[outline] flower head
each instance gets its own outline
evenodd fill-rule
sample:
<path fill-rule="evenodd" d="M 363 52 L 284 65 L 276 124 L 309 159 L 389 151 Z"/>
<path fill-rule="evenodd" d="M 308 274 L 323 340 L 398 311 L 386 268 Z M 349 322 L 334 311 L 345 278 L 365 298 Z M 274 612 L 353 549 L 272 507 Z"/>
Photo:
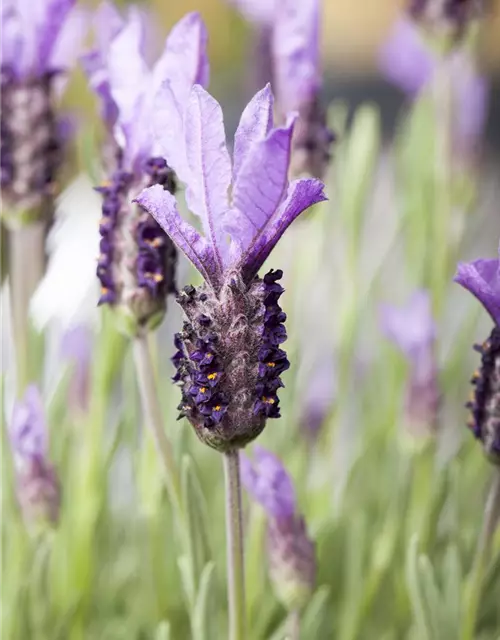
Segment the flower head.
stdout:
<path fill-rule="evenodd" d="M 255 447 L 255 455 L 253 464 L 244 454 L 240 454 L 241 474 L 242 483 L 253 498 L 262 505 L 268 518 L 268 536 L 267 541 L 270 577 L 277 596 L 288 610 L 293 611 L 300 610 L 307 602 L 314 588 L 316 569 L 315 550 L 314 545 L 307 535 L 304 518 L 298 513 L 294 489 L 291 479 L 280 460 L 272 453 L 260 447 Z"/>
<path fill-rule="evenodd" d="M 42 400 L 37 387 L 32 386 L 27 388 L 23 399 L 15 405 L 10 428 L 10 437 L 17 479 L 17 493 L 19 502 L 25 518 L 29 523 L 37 523 L 41 521 L 56 522 L 58 518 L 60 501 L 60 490 L 57 476 L 55 471 L 48 459 L 48 436 Z"/>
<path fill-rule="evenodd" d="M 487 113 L 488 91 L 486 80 L 479 75 L 468 51 L 453 51 L 443 61 L 450 78 L 453 104 L 453 143 L 460 156 L 466 156 L 475 150 L 484 129 Z M 379 65 L 384 76 L 412 98 L 428 88 L 440 64 L 444 64 L 439 57 L 430 47 L 414 23 L 409 19 L 401 18 L 396 23 L 380 52 Z"/>
<path fill-rule="evenodd" d="M 499 270 L 500 262 L 496 259 L 482 259 L 467 263 L 460 263 L 454 280 L 472 293 L 489 313 L 495 325 L 488 339 L 481 345 L 475 345 L 475 349 L 481 354 L 481 364 L 472 377 L 471 382 L 474 387 L 470 400 L 466 405 L 471 413 L 468 425 L 477 439 L 481 441 L 486 454 L 495 464 L 500 464 L 500 384 L 500 283 Z"/>
<path fill-rule="evenodd" d="M 50 209 L 47 205 L 54 195 L 57 173 L 63 157 L 63 149 L 67 133 L 65 121 L 57 116 L 56 107 L 57 95 L 60 91 L 62 74 L 76 58 L 86 29 L 86 12 L 74 7 L 75 0 L 40 0 L 34 5 L 26 0 L 5 0 L 2 5 L 1 121 L 1 175 L 2 195 L 7 207 L 14 214 L 6 221 L 13 225 L 20 224 L 45 216 Z"/>
<path fill-rule="evenodd" d="M 381 319 L 383 329 L 388 338 L 394 342 L 402 351 L 410 363 L 410 376 L 406 392 L 406 417 L 411 431 L 416 435 L 428 434 L 432 432 L 436 425 L 440 394 L 435 349 L 436 326 L 432 313 L 430 295 L 425 291 L 419 291 L 412 296 L 407 305 L 401 308 L 397 308 L 387 305 L 382 308 Z"/>
<path fill-rule="evenodd" d="M 120 152 L 109 180 L 99 188 L 103 198 L 102 217 L 100 227 L 101 239 L 97 273 L 101 283 L 100 303 L 111 304 L 123 313 L 126 331 L 134 333 L 143 327 L 152 328 L 164 315 L 167 294 L 175 291 L 175 272 L 176 252 L 172 242 L 155 221 L 140 205 L 130 202 L 145 186 L 156 185 L 162 191 L 175 191 L 175 182 L 172 170 L 167 161 L 159 157 L 151 121 L 155 94 L 163 81 L 168 80 L 175 88 L 178 96 L 187 95 L 193 83 L 208 81 L 208 65 L 205 50 L 207 38 L 205 28 L 198 13 L 190 13 L 175 25 L 166 41 L 164 49 L 153 68 L 149 69 L 143 56 L 144 23 L 139 14 L 131 10 L 127 24 L 122 26 L 101 53 L 101 77 L 106 79 L 100 84 L 95 82 L 95 87 L 105 104 L 115 106 L 116 116 L 113 132 Z"/>
<path fill-rule="evenodd" d="M 262 279 L 255 276 L 288 226 L 306 208 L 325 199 L 322 182 L 312 179 L 299 180 L 289 184 L 287 179 L 294 122 L 294 116 L 282 127 L 274 128 L 272 122 L 273 97 L 269 85 L 257 94 L 243 112 L 235 137 L 233 164 L 227 151 L 221 107 L 201 86 L 194 85 L 184 110 L 171 85 L 166 82 L 158 98 L 157 125 L 164 153 L 180 179 L 186 183 L 186 200 L 191 210 L 200 217 L 204 236 L 180 217 L 174 195 L 155 186 L 142 192 L 137 200 L 157 221 L 203 276 L 205 283 L 198 290 L 188 286 L 178 298 L 188 320 L 176 341 L 177 350 L 174 361 L 183 392 L 181 413 L 189 418 L 199 436 L 210 445 L 222 450 L 245 445 L 263 430 L 266 418 L 279 416 L 277 389 L 282 385 L 280 374 L 290 366 L 280 345 L 287 338 L 283 323 L 286 317 L 277 302 L 284 289 L 278 284 L 282 271 L 271 271 Z"/>
<path fill-rule="evenodd" d="M 482 0 L 409 0 L 408 12 L 410 16 L 421 23 L 427 28 L 433 32 L 440 32 L 449 33 L 455 38 L 462 36 L 467 25 L 473 20 L 483 15 L 486 3 Z"/>

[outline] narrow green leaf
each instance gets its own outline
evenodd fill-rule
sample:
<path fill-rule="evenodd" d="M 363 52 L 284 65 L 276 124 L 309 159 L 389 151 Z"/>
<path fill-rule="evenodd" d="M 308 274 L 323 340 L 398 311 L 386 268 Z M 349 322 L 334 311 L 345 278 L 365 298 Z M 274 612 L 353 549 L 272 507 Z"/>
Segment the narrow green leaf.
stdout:
<path fill-rule="evenodd" d="M 212 604 L 213 592 L 213 583 L 215 564 L 210 561 L 205 567 L 201 575 L 199 587 L 191 623 L 192 627 L 193 640 L 209 640 L 213 637 L 210 631 L 213 618 L 213 608 Z"/>

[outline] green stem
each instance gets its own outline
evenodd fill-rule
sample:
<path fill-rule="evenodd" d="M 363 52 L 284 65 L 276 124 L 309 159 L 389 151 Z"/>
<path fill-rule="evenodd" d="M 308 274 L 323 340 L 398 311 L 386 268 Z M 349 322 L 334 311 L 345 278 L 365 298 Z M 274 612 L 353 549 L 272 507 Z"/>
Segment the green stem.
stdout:
<path fill-rule="evenodd" d="M 154 438 L 161 461 L 164 469 L 167 487 L 173 506 L 183 523 L 185 519 L 183 514 L 179 478 L 171 445 L 164 431 L 162 412 L 156 388 L 152 361 L 146 334 L 142 334 L 134 338 L 133 345 L 134 357 L 143 411 L 145 416 L 146 422 Z"/>
<path fill-rule="evenodd" d="M 296 610 L 290 612 L 287 618 L 286 625 L 286 636 L 287 640 L 300 640 L 300 613 Z"/>
<path fill-rule="evenodd" d="M 495 466 L 493 478 L 485 506 L 483 524 L 479 537 L 469 587 L 466 591 L 466 607 L 465 620 L 461 636 L 462 640 L 474 640 L 476 627 L 484 576 L 490 556 L 492 540 L 500 517 L 500 467 Z"/>
<path fill-rule="evenodd" d="M 9 236 L 9 268 L 12 326 L 15 349 L 16 365 L 16 381 L 18 394 L 22 394 L 30 379 L 30 365 L 29 346 L 30 338 L 29 305 L 32 296 L 44 274 L 45 268 L 45 249 L 46 227 L 45 222 L 37 222 L 18 229 L 11 230 Z"/>
<path fill-rule="evenodd" d="M 244 640 L 246 633 L 246 616 L 244 572 L 243 537 L 239 453 L 236 449 L 223 454 L 225 483 L 226 519 L 227 569 L 227 580 L 229 615 L 229 640 Z"/>

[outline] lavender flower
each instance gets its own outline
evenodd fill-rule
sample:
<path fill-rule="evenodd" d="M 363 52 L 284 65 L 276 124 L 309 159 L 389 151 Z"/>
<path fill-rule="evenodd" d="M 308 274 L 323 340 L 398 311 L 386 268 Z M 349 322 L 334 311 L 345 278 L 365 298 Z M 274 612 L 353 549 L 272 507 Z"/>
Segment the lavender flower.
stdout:
<path fill-rule="evenodd" d="M 256 274 L 286 229 L 300 213 L 313 204 L 325 199 L 322 182 L 314 179 L 297 180 L 289 184 L 287 177 L 295 118 L 291 116 L 284 127 L 272 128 L 273 98 L 269 85 L 257 93 L 244 110 L 235 137 L 233 166 L 226 147 L 222 112 L 218 103 L 200 86 L 194 85 L 184 110 L 171 85 L 167 83 L 162 88 L 155 120 L 164 152 L 179 178 L 187 183 L 186 200 L 191 210 L 201 218 L 204 237 L 180 217 L 174 196 L 157 186 L 145 190 L 137 200 L 160 224 L 203 276 L 205 283 L 197 289 L 187 286 L 178 298 L 187 318 L 182 332 L 175 337 L 176 353 L 173 359 L 182 391 L 181 414 L 187 416 L 200 438 L 212 447 L 223 450 L 244 446 L 262 431 L 267 417 L 279 417 L 279 403 L 276 391 L 283 385 L 279 375 L 290 366 L 286 354 L 279 346 L 286 340 L 285 315 L 277 303 L 284 289 L 277 283 L 283 272 L 270 270 L 261 280 Z"/>
<path fill-rule="evenodd" d="M 291 177 L 296 177 L 305 174 L 323 178 L 330 159 L 330 147 L 335 138 L 333 133 L 326 127 L 326 115 L 319 102 L 319 94 L 321 87 L 319 24 L 320 5 L 319 0 L 283 0 L 279 2 L 263 3 L 259 1 L 238 0 L 237 4 L 245 14 L 258 21 L 262 26 L 263 33 L 270 37 L 270 45 L 263 45 L 271 50 L 272 62 L 272 80 L 275 87 L 278 111 L 283 122 L 288 112 L 299 111 L 292 144 Z"/>
<path fill-rule="evenodd" d="M 58 519 L 60 503 L 60 488 L 56 472 L 48 458 L 48 433 L 44 415 L 43 403 L 38 388 L 31 386 L 26 389 L 23 399 L 15 405 L 10 430 L 10 437 L 16 474 L 17 495 L 25 520 L 32 525 L 44 522 L 55 523 Z"/>
<path fill-rule="evenodd" d="M 485 11 L 485 4 L 484 0 L 410 0 L 408 6 L 408 12 L 410 16 L 432 34 L 450 36 L 453 41 L 457 42 L 461 40 L 466 33 L 468 26 L 476 19 L 481 17 Z"/>
<path fill-rule="evenodd" d="M 90 387 L 90 372 L 92 341 L 91 333 L 89 328 L 83 324 L 79 324 L 74 326 L 66 331 L 63 336 L 61 342 L 61 357 L 73 364 L 73 370 L 70 382 L 69 396 L 69 403 L 72 407 L 81 411 L 86 411 L 88 406 Z"/>
<path fill-rule="evenodd" d="M 103 198 L 100 251 L 97 272 L 102 287 L 100 301 L 116 307 L 121 311 L 128 332 L 135 333 L 142 328 L 153 328 L 164 315 L 167 294 L 176 291 L 174 282 L 176 255 L 174 245 L 158 225 L 141 206 L 131 203 L 132 198 L 146 186 L 157 185 L 162 190 L 174 191 L 175 183 L 172 170 L 164 159 L 159 158 L 151 124 L 154 97 L 163 81 L 167 79 L 175 87 L 178 94 L 187 96 L 194 82 L 206 83 L 208 79 L 208 64 L 205 52 L 207 38 L 204 25 L 198 13 L 188 14 L 174 26 L 166 42 L 163 53 L 150 71 L 142 56 L 144 25 L 139 13 L 131 12 L 127 25 L 120 30 L 109 46 L 108 54 L 101 59 L 106 63 L 106 82 L 95 84 L 99 95 L 110 112 L 110 99 L 116 108 L 115 138 L 121 152 L 116 162 L 116 169 L 107 183 L 99 188 Z"/>
<path fill-rule="evenodd" d="M 436 429 L 440 395 L 435 350 L 436 327 L 432 314 L 430 295 L 425 291 L 421 291 L 414 294 L 405 307 L 397 308 L 386 305 L 382 309 L 381 320 L 383 329 L 387 336 L 391 340 L 399 347 L 406 357 L 410 365 L 410 375 L 406 391 L 405 407 L 406 419 L 411 432 L 416 436 L 429 435 Z"/>
<path fill-rule="evenodd" d="M 256 445 L 255 450 L 255 460 L 253 464 L 244 454 L 240 454 L 241 474 L 242 483 L 253 498 L 262 505 L 268 518 L 267 544 L 270 578 L 276 595 L 288 611 L 299 611 L 307 603 L 314 589 L 316 570 L 315 548 L 313 543 L 308 537 L 304 519 L 298 512 L 295 494 L 291 479 L 280 460 L 270 452 Z"/>
<path fill-rule="evenodd" d="M 475 345 L 474 349 L 481 353 L 481 364 L 472 377 L 471 382 L 474 387 L 471 399 L 466 406 L 471 410 L 471 415 L 468 425 L 477 439 L 481 441 L 486 454 L 494 464 L 500 464 L 500 270 L 500 263 L 498 259 L 480 259 L 469 263 L 459 263 L 455 281 L 469 291 L 476 297 L 493 319 L 494 327 L 488 339 L 481 345 Z"/>
<path fill-rule="evenodd" d="M 301 416 L 299 422 L 304 436 L 311 441 L 315 441 L 319 434 L 323 425 L 331 410 L 335 400 L 337 389 L 337 384 L 332 353 L 325 356 L 319 356 L 309 374 L 305 394 L 301 404 Z"/>
<path fill-rule="evenodd" d="M 461 157 L 466 157 L 475 151 L 484 129 L 487 114 L 488 88 L 485 78 L 479 75 L 470 54 L 465 51 L 454 51 L 445 58 L 452 88 L 453 110 L 453 143 L 457 154 Z M 379 65 L 383 75 L 412 99 L 429 87 L 440 63 L 440 58 L 428 45 L 412 20 L 402 18 L 397 21 L 382 49 L 379 58 Z"/>
<path fill-rule="evenodd" d="M 86 14 L 74 6 L 75 0 L 39 0 L 36 5 L 25 0 L 4 0 L 2 7 L 1 120 L 1 176 L 2 196 L 9 215 L 8 222 L 13 226 L 49 215 L 51 210 L 49 205 L 55 191 L 57 174 L 62 161 L 65 138 L 65 120 L 58 117 L 56 109 L 57 94 L 61 92 L 60 76 L 74 61 L 86 28 Z"/>

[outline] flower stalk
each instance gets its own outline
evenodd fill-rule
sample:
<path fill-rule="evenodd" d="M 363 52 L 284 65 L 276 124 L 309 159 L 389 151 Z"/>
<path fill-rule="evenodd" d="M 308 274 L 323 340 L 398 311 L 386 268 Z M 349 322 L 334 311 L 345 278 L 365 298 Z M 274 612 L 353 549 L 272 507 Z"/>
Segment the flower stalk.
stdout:
<path fill-rule="evenodd" d="M 478 540 L 469 588 L 466 592 L 466 609 L 461 640 L 472 640 L 476 637 L 475 632 L 484 578 L 490 556 L 493 538 L 500 518 L 500 466 L 494 465 L 493 470 L 493 476 L 489 492 L 485 504 L 483 524 Z"/>
<path fill-rule="evenodd" d="M 165 474 L 166 484 L 173 507 L 183 521 L 183 516 L 179 478 L 171 445 L 165 433 L 163 423 L 161 408 L 155 384 L 153 366 L 146 333 L 142 332 L 133 339 L 133 352 L 143 412 L 148 427 L 152 433 Z"/>
<path fill-rule="evenodd" d="M 228 605 L 229 609 L 229 640 L 243 640 L 246 636 L 246 615 L 243 542 L 242 507 L 239 454 L 238 450 L 230 450 L 223 454 L 225 485 L 226 521 L 227 569 Z"/>
<path fill-rule="evenodd" d="M 25 227 L 15 229 L 10 232 L 9 253 L 9 269 L 12 323 L 15 349 L 16 367 L 16 377 L 18 394 L 22 394 L 29 381 L 30 376 L 29 355 L 30 330 L 29 317 L 29 306 L 31 298 L 45 271 L 45 240 L 46 226 L 44 222 L 38 222 Z"/>

